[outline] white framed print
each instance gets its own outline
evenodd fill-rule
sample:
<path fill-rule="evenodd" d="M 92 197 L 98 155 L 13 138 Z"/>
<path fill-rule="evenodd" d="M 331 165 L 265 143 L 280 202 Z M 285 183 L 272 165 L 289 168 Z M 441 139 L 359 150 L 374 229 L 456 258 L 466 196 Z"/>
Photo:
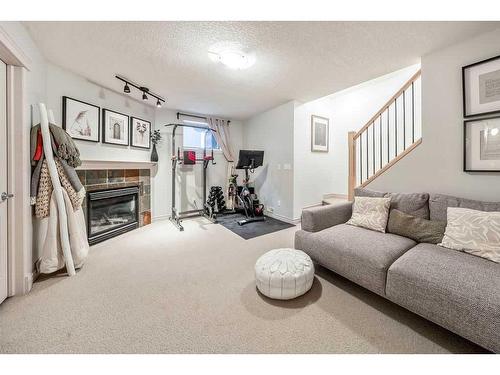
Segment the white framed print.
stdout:
<path fill-rule="evenodd" d="M 131 117 L 130 133 L 131 135 L 131 146 L 141 148 L 150 149 L 151 145 L 151 122 L 135 117 Z"/>
<path fill-rule="evenodd" d="M 62 128 L 74 139 L 95 142 L 100 142 L 100 107 L 75 99 L 63 95 L 63 103 Z"/>
<path fill-rule="evenodd" d="M 465 118 L 473 116 L 497 113 L 500 113 L 500 55 L 492 58 L 468 65 L 462 68 L 463 94 L 463 113 Z"/>
<path fill-rule="evenodd" d="M 464 121 L 464 172 L 500 172 L 500 116 L 486 118 L 469 120 Z"/>
<path fill-rule="evenodd" d="M 129 116 L 121 113 L 106 109 L 103 109 L 103 135 L 104 143 L 128 146 L 129 144 Z"/>
<path fill-rule="evenodd" d="M 311 152 L 329 152 L 329 119 L 321 116 L 311 115 Z"/>

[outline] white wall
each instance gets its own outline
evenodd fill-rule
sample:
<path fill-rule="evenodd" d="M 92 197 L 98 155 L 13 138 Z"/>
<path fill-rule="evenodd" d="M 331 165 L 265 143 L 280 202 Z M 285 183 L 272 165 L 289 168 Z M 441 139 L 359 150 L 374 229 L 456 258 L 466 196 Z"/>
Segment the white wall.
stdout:
<path fill-rule="evenodd" d="M 423 142 L 419 147 L 370 184 L 369 188 L 388 191 L 420 191 L 449 194 L 472 199 L 500 201 L 500 173 L 463 173 L 463 132 L 461 67 L 465 65 L 495 56 L 500 55 L 500 28 L 428 55 L 422 57 L 422 104 Z"/>
<path fill-rule="evenodd" d="M 136 116 L 152 122 L 153 129 L 158 129 L 162 132 L 163 138 L 157 149 L 159 156 L 159 163 L 152 171 L 152 215 L 154 220 L 169 217 L 171 204 L 171 129 L 163 126 L 168 123 L 177 122 L 176 115 L 177 111 L 163 108 L 159 109 L 151 105 L 147 105 L 110 90 L 101 87 L 89 81 L 85 78 L 53 64 L 47 63 L 47 104 L 54 112 L 56 122 L 62 125 L 62 96 L 68 96 L 94 104 L 100 107 L 117 111 L 132 116 Z M 105 144 L 99 143 L 76 141 L 83 160 L 150 161 L 151 150 L 143 150 L 131 147 Z M 181 210 L 194 209 L 194 200 L 200 208 L 202 204 L 202 182 L 201 165 L 181 167 L 182 173 L 177 173 L 177 207 Z M 223 185 L 225 180 L 226 162 L 221 152 L 215 152 L 216 165 L 210 165 L 208 171 L 207 186 L 218 185 Z M 230 125 L 237 152 L 242 147 L 242 136 L 241 123 L 233 120 Z M 177 145 L 182 147 L 182 132 L 180 129 L 176 138 Z"/>
<path fill-rule="evenodd" d="M 57 124 L 62 126 L 62 97 L 67 96 L 99 106 L 101 110 L 101 117 L 103 108 L 113 110 L 131 116 L 135 116 L 154 123 L 156 107 L 131 99 L 124 95 L 108 90 L 90 82 L 85 78 L 53 64 L 48 62 L 46 79 L 47 91 L 47 107 L 53 110 Z M 151 150 L 139 149 L 128 146 L 112 145 L 102 143 L 103 139 L 101 128 L 101 142 L 97 143 L 79 140 L 75 140 L 80 151 L 82 160 L 97 160 L 146 161 L 150 160 Z"/>
<path fill-rule="evenodd" d="M 172 140 L 171 136 L 172 128 L 163 126 L 169 123 L 178 123 L 176 116 L 176 111 L 165 109 L 156 110 L 155 127 L 161 131 L 162 137 L 161 143 L 158 146 L 159 162 L 153 182 L 154 193 L 152 198 L 154 210 L 153 215 L 153 220 L 163 219 L 170 216 L 172 203 L 171 194 L 171 157 L 172 151 L 171 146 Z M 202 208 L 202 167 L 200 163 L 194 166 L 177 166 L 176 175 L 176 205 L 177 209 L 182 211 L 195 209 L 194 200 L 198 208 Z M 226 173 L 227 163 L 223 155 L 220 151 L 215 151 L 214 154 L 216 165 L 209 164 L 207 171 L 207 194 L 210 187 L 215 185 L 224 186 L 226 178 Z M 234 151 L 237 155 L 243 144 L 243 134 L 241 121 L 230 121 L 230 130 Z M 176 147 L 182 147 L 182 128 L 178 128 L 176 132 Z"/>
<path fill-rule="evenodd" d="M 251 178 L 261 201 L 268 209 L 272 208 L 276 217 L 293 220 L 293 183 L 294 165 L 293 149 L 294 143 L 293 138 L 294 114 L 295 102 L 292 101 L 255 116 L 243 123 L 243 143 L 245 149 L 264 150 L 264 166 L 256 169 Z"/>
<path fill-rule="evenodd" d="M 294 217 L 299 219 L 302 208 L 320 203 L 324 195 L 332 193 L 346 195 L 348 178 L 348 146 L 347 142 L 348 132 L 359 130 L 401 87 L 419 68 L 418 64 L 369 81 L 336 93 L 310 102 L 297 105 L 295 109 L 294 138 Z M 329 152 L 311 152 L 311 118 L 312 114 L 330 118 Z"/>

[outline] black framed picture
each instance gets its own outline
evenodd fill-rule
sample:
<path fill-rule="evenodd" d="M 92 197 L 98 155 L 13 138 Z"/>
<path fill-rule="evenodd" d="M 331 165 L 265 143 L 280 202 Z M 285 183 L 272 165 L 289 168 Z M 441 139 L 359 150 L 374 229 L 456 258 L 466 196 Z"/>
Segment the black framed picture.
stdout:
<path fill-rule="evenodd" d="M 140 148 L 150 149 L 151 145 L 151 122 L 135 117 L 131 117 L 130 130 L 130 136 L 131 136 L 130 140 L 131 146 L 135 147 Z"/>
<path fill-rule="evenodd" d="M 486 118 L 474 119 L 464 121 L 464 166 L 463 168 L 465 172 L 500 172 L 500 116 L 494 116 Z"/>
<path fill-rule="evenodd" d="M 127 146 L 129 145 L 129 116 L 118 112 L 107 109 L 103 109 L 103 128 L 103 137 L 104 143 L 120 145 Z"/>
<path fill-rule="evenodd" d="M 463 112 L 465 119 L 473 116 L 500 113 L 500 55 L 489 59 L 465 66 L 462 69 L 463 103 Z"/>
<path fill-rule="evenodd" d="M 62 107 L 62 126 L 71 137 L 75 139 L 96 142 L 100 142 L 100 107 L 86 102 L 65 96 L 62 96 Z"/>

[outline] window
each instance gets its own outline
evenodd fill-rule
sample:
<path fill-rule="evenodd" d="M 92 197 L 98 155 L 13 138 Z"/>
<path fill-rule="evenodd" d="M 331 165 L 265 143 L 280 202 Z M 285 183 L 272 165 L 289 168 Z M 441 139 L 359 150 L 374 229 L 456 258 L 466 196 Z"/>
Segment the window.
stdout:
<path fill-rule="evenodd" d="M 188 149 L 195 149 L 204 148 L 205 132 L 206 134 L 206 144 L 207 149 L 212 149 L 219 150 L 220 148 L 216 140 L 211 131 L 207 133 L 206 130 L 195 128 L 187 127 L 183 127 L 183 148 Z"/>

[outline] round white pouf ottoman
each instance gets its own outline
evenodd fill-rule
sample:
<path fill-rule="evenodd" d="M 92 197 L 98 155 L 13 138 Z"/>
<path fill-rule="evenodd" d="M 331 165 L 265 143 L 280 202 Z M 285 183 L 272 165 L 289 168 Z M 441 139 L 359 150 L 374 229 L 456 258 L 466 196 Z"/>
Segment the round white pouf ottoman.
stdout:
<path fill-rule="evenodd" d="M 304 251 L 287 248 L 270 250 L 260 257 L 255 264 L 255 270 L 256 286 L 261 293 L 270 298 L 286 300 L 295 298 L 304 294 L 311 288 L 314 276 L 314 266 L 310 257 Z"/>

